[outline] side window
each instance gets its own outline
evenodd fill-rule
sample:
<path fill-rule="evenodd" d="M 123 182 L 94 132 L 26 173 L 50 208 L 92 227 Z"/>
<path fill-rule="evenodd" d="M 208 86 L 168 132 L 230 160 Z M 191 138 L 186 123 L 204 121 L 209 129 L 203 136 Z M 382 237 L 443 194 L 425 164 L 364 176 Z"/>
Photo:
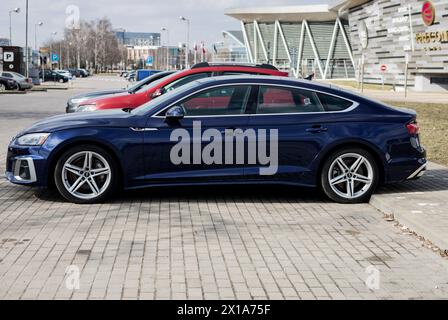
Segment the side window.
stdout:
<path fill-rule="evenodd" d="M 319 100 L 314 92 L 310 91 L 286 87 L 266 86 L 260 86 L 257 109 L 257 114 L 271 114 L 275 113 L 277 114 L 294 113 L 317 112 L 324 112 L 324 109 Z"/>
<path fill-rule="evenodd" d="M 3 73 L 3 76 L 9 78 L 13 78 L 13 76 L 9 73 Z"/>
<path fill-rule="evenodd" d="M 211 76 L 211 73 L 207 73 L 203 72 L 205 73 L 199 73 L 183 77 L 169 84 L 164 87 L 165 92 L 168 92 L 184 85 L 193 81 L 200 80 L 198 79 L 206 78 Z"/>
<path fill-rule="evenodd" d="M 345 110 L 349 108 L 353 105 L 353 102 L 340 98 L 334 96 L 326 95 L 328 94 L 317 93 L 319 99 L 324 107 L 325 111 L 341 111 Z"/>
<path fill-rule="evenodd" d="M 244 114 L 246 105 L 250 94 L 250 86 L 228 86 L 226 87 L 220 87 L 207 90 L 192 96 L 182 102 L 181 105 L 185 110 L 187 116 L 234 115 Z"/>

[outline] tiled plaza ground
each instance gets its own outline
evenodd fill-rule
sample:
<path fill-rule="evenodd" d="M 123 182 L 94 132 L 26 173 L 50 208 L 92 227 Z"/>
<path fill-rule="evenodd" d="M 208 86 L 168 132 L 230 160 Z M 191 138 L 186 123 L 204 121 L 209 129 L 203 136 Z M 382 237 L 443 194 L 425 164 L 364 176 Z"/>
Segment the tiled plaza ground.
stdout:
<path fill-rule="evenodd" d="M 385 220 L 382 214 L 368 204 L 351 206 L 331 203 L 312 190 L 284 187 L 157 188 L 135 192 L 124 192 L 108 203 L 100 205 L 82 206 L 66 203 L 53 191 L 35 190 L 9 184 L 1 174 L 0 183 L 0 299 L 70 298 L 77 299 L 163 298 L 172 299 L 258 299 L 262 298 L 281 299 L 448 298 L 448 260 L 423 247 L 421 242 Z M 91 80 L 79 80 L 73 90 L 0 97 L 0 172 L 4 171 L 6 146 L 10 138 L 18 131 L 38 119 L 63 112 L 65 99 L 76 92 L 102 86 L 122 86 L 121 82 Z M 77 269 L 80 273 L 80 290 L 69 289 Z M 379 271 L 379 288 L 369 287 L 365 283 L 375 284 L 375 270 Z"/>

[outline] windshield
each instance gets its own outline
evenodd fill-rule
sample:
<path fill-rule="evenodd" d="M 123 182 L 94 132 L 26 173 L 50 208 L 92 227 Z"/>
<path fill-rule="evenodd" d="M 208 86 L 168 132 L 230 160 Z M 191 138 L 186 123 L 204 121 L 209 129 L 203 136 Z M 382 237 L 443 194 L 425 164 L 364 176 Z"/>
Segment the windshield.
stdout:
<path fill-rule="evenodd" d="M 139 93 L 147 91 L 150 87 L 155 86 L 156 86 L 166 79 L 166 77 L 164 77 L 160 79 L 150 83 L 144 86 L 137 91 L 137 93 Z M 179 71 L 175 73 L 170 76 L 175 76 L 177 74 L 181 72 L 182 71 Z"/>
<path fill-rule="evenodd" d="M 197 86 L 197 81 L 193 81 L 181 87 L 180 87 L 152 100 L 145 104 L 133 110 L 132 113 L 134 113 L 139 115 L 143 115 L 150 111 L 152 109 L 158 106 L 167 102 L 175 96 L 182 93 L 182 92 L 186 92 L 196 86 Z"/>
<path fill-rule="evenodd" d="M 14 72 L 10 72 L 10 73 L 19 78 L 26 78 L 24 76 L 18 73 Z"/>
<path fill-rule="evenodd" d="M 133 85 L 128 87 L 127 91 L 130 93 L 133 93 L 142 88 L 144 87 L 142 86 L 153 84 L 157 81 L 171 74 L 172 74 L 172 72 L 168 72 L 167 71 L 163 72 L 157 73 L 138 82 Z"/>

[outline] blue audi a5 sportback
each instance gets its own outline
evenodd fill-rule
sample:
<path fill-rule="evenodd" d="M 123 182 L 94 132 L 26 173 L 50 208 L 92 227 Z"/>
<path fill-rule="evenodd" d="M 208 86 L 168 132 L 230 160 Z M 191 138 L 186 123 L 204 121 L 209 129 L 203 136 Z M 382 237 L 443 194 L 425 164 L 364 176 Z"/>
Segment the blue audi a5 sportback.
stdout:
<path fill-rule="evenodd" d="M 340 203 L 358 203 L 367 201 L 379 184 L 400 182 L 420 177 L 426 169 L 426 153 L 420 143 L 415 112 L 407 109 L 397 109 L 335 87 L 287 78 L 236 75 L 199 80 L 176 89 L 134 110 L 124 109 L 57 116 L 39 122 L 16 136 L 8 147 L 6 177 L 14 184 L 49 187 L 55 185 L 63 197 L 74 203 L 93 203 L 103 201 L 119 188 L 129 189 L 167 185 L 253 184 L 285 184 L 321 188 L 328 197 Z"/>

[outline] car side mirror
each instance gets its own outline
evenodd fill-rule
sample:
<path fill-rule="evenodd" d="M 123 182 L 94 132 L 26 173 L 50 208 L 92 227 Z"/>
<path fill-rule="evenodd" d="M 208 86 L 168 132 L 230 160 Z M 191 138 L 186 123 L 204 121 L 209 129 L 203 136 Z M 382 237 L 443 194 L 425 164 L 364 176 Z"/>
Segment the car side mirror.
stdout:
<path fill-rule="evenodd" d="M 179 106 L 175 106 L 168 109 L 168 110 L 165 115 L 165 119 L 168 121 L 174 121 L 183 119 L 185 116 L 185 111 L 183 107 Z"/>
<path fill-rule="evenodd" d="M 156 98 L 164 94 L 165 92 L 166 91 L 162 88 L 160 88 L 156 90 L 151 96 L 151 98 Z"/>

